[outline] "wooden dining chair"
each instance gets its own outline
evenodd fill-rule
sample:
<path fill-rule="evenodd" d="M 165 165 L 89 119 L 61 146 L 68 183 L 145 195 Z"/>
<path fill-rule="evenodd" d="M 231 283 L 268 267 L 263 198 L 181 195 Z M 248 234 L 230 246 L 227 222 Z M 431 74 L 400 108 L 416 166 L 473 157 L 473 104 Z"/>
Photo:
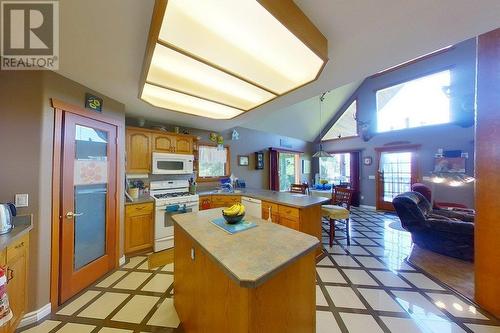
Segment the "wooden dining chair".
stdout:
<path fill-rule="evenodd" d="M 353 190 L 351 189 L 336 187 L 333 191 L 332 200 L 332 205 L 322 205 L 322 216 L 328 219 L 329 225 L 329 246 L 332 247 L 335 234 L 335 222 L 337 221 L 344 222 L 345 226 L 345 230 L 347 241 L 347 245 L 350 245 L 349 224 L 351 203 L 352 203 Z"/>
<path fill-rule="evenodd" d="M 290 192 L 293 193 L 295 193 L 306 194 L 306 193 L 308 186 L 307 184 L 291 184 L 290 188 Z"/>

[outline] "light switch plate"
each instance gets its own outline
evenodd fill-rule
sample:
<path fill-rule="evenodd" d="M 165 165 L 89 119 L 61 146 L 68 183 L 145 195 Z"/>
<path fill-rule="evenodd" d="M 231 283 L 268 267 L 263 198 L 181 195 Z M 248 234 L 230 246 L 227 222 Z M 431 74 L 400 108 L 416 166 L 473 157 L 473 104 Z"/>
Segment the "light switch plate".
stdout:
<path fill-rule="evenodd" d="M 18 207 L 28 207 L 29 199 L 29 198 L 28 194 L 16 194 L 15 197 L 15 206 Z"/>
<path fill-rule="evenodd" d="M 373 180 L 375 180 L 375 175 L 370 175 L 369 174 L 368 179 Z"/>

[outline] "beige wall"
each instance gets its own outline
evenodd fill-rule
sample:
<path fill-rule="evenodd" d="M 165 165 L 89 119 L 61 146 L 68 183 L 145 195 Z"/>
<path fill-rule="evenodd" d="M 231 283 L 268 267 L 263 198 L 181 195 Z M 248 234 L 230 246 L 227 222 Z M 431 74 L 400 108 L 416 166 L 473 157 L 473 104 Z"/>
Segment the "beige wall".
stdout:
<path fill-rule="evenodd" d="M 50 103 L 50 98 L 57 98 L 72 104 L 83 106 L 85 92 L 92 92 L 104 98 L 103 113 L 117 119 L 124 124 L 124 105 L 114 100 L 105 97 L 77 83 L 52 72 L 40 71 L 33 72 L 25 71 L 0 71 L 0 150 L 2 154 L 0 161 L 0 202 L 13 201 L 15 193 L 26 193 L 30 194 L 29 207 L 20 209 L 19 214 L 34 213 L 34 228 L 31 233 L 30 262 L 29 274 L 30 278 L 28 294 L 29 305 L 28 312 L 37 309 L 50 302 L 50 260 L 51 238 L 51 183 L 54 115 Z M 123 162 L 118 181 L 123 184 Z M 122 140 L 118 149 L 124 152 L 124 141 Z M 123 204 L 121 204 L 120 221 L 123 221 Z M 121 245 L 120 256 L 124 252 Z M 119 199 L 123 201 L 122 194 Z"/>

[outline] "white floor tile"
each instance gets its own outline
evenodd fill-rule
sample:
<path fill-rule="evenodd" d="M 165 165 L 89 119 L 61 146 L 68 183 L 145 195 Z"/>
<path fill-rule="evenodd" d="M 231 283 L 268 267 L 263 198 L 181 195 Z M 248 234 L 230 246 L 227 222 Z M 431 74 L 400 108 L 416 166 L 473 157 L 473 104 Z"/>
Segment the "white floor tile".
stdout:
<path fill-rule="evenodd" d="M 475 333 L 500 333 L 500 326 L 492 326 L 476 324 L 464 324 L 468 327 Z"/>
<path fill-rule="evenodd" d="M 104 319 L 113 311 L 129 296 L 128 294 L 120 293 L 106 292 L 98 298 L 87 307 L 83 311 L 78 314 L 79 317 L 86 317 L 98 319 Z"/>
<path fill-rule="evenodd" d="M 377 243 L 367 238 L 352 238 L 352 240 L 355 240 L 358 244 L 365 245 L 378 245 Z"/>
<path fill-rule="evenodd" d="M 419 326 L 415 320 L 407 318 L 385 317 L 381 317 L 382 320 L 392 333 L 398 333 L 402 332 L 407 333 L 427 333 L 426 328 Z"/>
<path fill-rule="evenodd" d="M 82 324 L 72 323 L 67 323 L 61 328 L 56 332 L 61 333 L 90 333 L 96 326 Z"/>
<path fill-rule="evenodd" d="M 341 317 L 345 324 L 349 332 L 350 333 L 367 333 L 369 328 L 369 333 L 383 333 L 381 328 L 371 315 L 360 314 L 344 313 L 340 313 Z"/>
<path fill-rule="evenodd" d="M 180 322 L 179 318 L 174 306 L 173 299 L 171 298 L 166 298 L 158 308 L 151 318 L 148 322 L 148 325 L 176 328 L 179 326 Z"/>
<path fill-rule="evenodd" d="M 157 274 L 141 289 L 144 291 L 148 291 L 162 293 L 166 292 L 166 291 L 170 286 L 173 282 L 173 275 L 165 274 Z"/>
<path fill-rule="evenodd" d="M 134 290 L 138 288 L 150 275 L 151 277 L 151 273 L 143 272 L 131 272 L 119 282 L 115 285 L 112 287 L 118 289 L 123 289 Z"/>
<path fill-rule="evenodd" d="M 350 254 L 359 255 L 368 255 L 369 253 L 360 246 L 352 245 L 350 246 L 346 246 L 346 250 L 348 250 Z"/>
<path fill-rule="evenodd" d="M 140 264 L 143 261 L 147 259 L 147 257 L 143 256 L 136 256 L 131 258 L 130 258 L 128 263 L 122 266 L 122 268 L 126 268 L 130 269 L 134 268 Z"/>
<path fill-rule="evenodd" d="M 433 281 L 426 276 L 418 272 L 414 273 L 401 272 L 400 275 L 407 279 L 409 281 L 417 287 L 423 289 L 444 290 L 443 288 Z"/>
<path fill-rule="evenodd" d="M 346 253 L 343 248 L 339 245 L 335 245 L 335 243 L 331 248 L 327 245 L 324 246 L 326 250 L 330 253 L 339 254 L 344 254 Z M 327 242 L 326 244 L 328 244 Z M 328 242 L 328 239 L 327 240 Z"/>
<path fill-rule="evenodd" d="M 363 285 L 378 286 L 378 283 L 369 276 L 366 272 L 362 270 L 350 269 L 343 269 L 343 271 L 347 276 L 351 282 L 352 284 L 359 285 Z"/>
<path fill-rule="evenodd" d="M 60 321 L 48 320 L 44 321 L 38 325 L 28 329 L 22 332 L 29 333 L 47 333 L 53 329 L 61 323 Z"/>
<path fill-rule="evenodd" d="M 64 306 L 61 310 L 57 312 L 57 314 L 64 315 L 71 315 L 73 314 L 83 306 L 86 304 L 100 293 L 100 292 L 92 290 L 89 290 L 73 301 L 67 305 Z"/>
<path fill-rule="evenodd" d="M 317 265 L 330 266 L 334 266 L 334 264 L 328 256 L 327 256 L 321 260 L 317 263 Z"/>
<path fill-rule="evenodd" d="M 317 284 L 316 286 L 316 305 L 321 306 L 328 306 L 328 304 L 326 299 L 321 289 Z"/>
<path fill-rule="evenodd" d="M 483 315 L 478 311 L 474 305 L 466 303 L 455 296 L 450 294 L 426 293 L 434 300 L 434 304 L 440 308 L 446 309 L 449 312 L 456 317 L 469 318 L 482 319 L 487 320 L 488 318 Z"/>
<path fill-rule="evenodd" d="M 341 331 L 332 313 L 328 311 L 316 311 L 316 333 L 341 333 Z"/>
<path fill-rule="evenodd" d="M 120 329 L 108 327 L 103 327 L 97 332 L 102 333 L 130 333 L 134 331 L 132 330 Z"/>
<path fill-rule="evenodd" d="M 350 287 L 330 286 L 325 286 L 335 306 L 340 307 L 350 308 L 365 309 L 365 307 L 358 297 Z"/>
<path fill-rule="evenodd" d="M 386 291 L 377 289 L 369 289 L 359 288 L 358 290 L 373 309 L 379 311 L 401 312 L 405 312 L 398 304 Z"/>
<path fill-rule="evenodd" d="M 364 267 L 369 268 L 383 269 L 387 267 L 382 263 L 376 259 L 372 257 L 368 257 L 356 256 L 356 258 Z"/>
<path fill-rule="evenodd" d="M 112 320 L 117 321 L 127 322 L 139 324 L 149 312 L 153 307 L 159 299 L 159 297 L 149 296 L 136 295 L 117 313 L 112 317 Z"/>
<path fill-rule="evenodd" d="M 445 316 L 435 305 L 430 302 L 425 298 L 420 293 L 412 291 L 391 291 L 396 296 L 396 300 L 403 308 L 407 312 L 411 315 L 411 317 L 417 320 L 438 320 L 441 318 L 445 318 Z"/>
<path fill-rule="evenodd" d="M 379 256 L 384 256 L 384 255 L 386 251 L 383 247 L 373 246 L 375 247 L 366 247 L 366 249 L 374 255 Z"/>
<path fill-rule="evenodd" d="M 332 255 L 333 258 L 337 265 L 341 266 L 342 267 L 359 267 L 359 266 L 350 256 L 346 255 Z"/>
<path fill-rule="evenodd" d="M 338 269 L 334 268 L 322 267 L 317 267 L 316 269 L 318 273 L 321 280 L 321 281 L 325 282 L 340 283 L 347 283 L 347 281 L 343 278 Z"/>
<path fill-rule="evenodd" d="M 101 287 L 106 288 L 110 286 L 127 273 L 126 271 L 125 271 L 120 270 L 116 271 L 107 277 L 96 285 L 97 287 Z"/>
<path fill-rule="evenodd" d="M 395 273 L 391 271 L 371 271 L 371 272 L 384 286 L 388 287 L 392 287 L 411 288 L 411 286 L 404 281 Z"/>
<path fill-rule="evenodd" d="M 168 264 L 162 267 L 161 271 L 172 272 L 174 272 L 174 263 L 169 263 L 171 264 Z"/>

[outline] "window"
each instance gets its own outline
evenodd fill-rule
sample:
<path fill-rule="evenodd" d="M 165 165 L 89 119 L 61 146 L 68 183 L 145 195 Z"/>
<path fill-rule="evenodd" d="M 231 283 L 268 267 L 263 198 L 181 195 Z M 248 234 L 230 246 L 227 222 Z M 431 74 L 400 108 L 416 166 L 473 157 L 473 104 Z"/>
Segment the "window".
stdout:
<path fill-rule="evenodd" d="M 377 126 L 378 132 L 384 132 L 408 128 L 412 128 L 430 125 L 450 123 L 450 101 L 447 93 L 450 87 L 451 77 L 450 70 L 440 72 L 376 91 L 377 117 Z"/>
<path fill-rule="evenodd" d="M 350 153 L 342 153 L 340 154 L 334 154 L 333 157 L 322 157 L 319 159 L 320 173 L 320 180 L 327 180 L 331 184 L 339 185 L 342 183 L 351 183 L 350 166 Z"/>
<path fill-rule="evenodd" d="M 325 140 L 337 139 L 339 138 L 357 136 L 357 124 L 356 119 L 357 107 L 357 103 L 355 99 L 330 129 L 322 139 Z"/>
<path fill-rule="evenodd" d="M 205 178 L 214 178 L 228 176 L 230 171 L 229 168 L 230 163 L 229 160 L 229 148 L 225 146 L 222 150 L 216 146 L 207 146 L 199 145 L 199 171 L 198 176 Z"/>
<path fill-rule="evenodd" d="M 279 152 L 279 191 L 290 191 L 291 184 L 298 183 L 300 179 L 299 175 L 300 173 L 299 169 L 300 165 L 300 155 L 295 153 L 285 153 Z"/>

